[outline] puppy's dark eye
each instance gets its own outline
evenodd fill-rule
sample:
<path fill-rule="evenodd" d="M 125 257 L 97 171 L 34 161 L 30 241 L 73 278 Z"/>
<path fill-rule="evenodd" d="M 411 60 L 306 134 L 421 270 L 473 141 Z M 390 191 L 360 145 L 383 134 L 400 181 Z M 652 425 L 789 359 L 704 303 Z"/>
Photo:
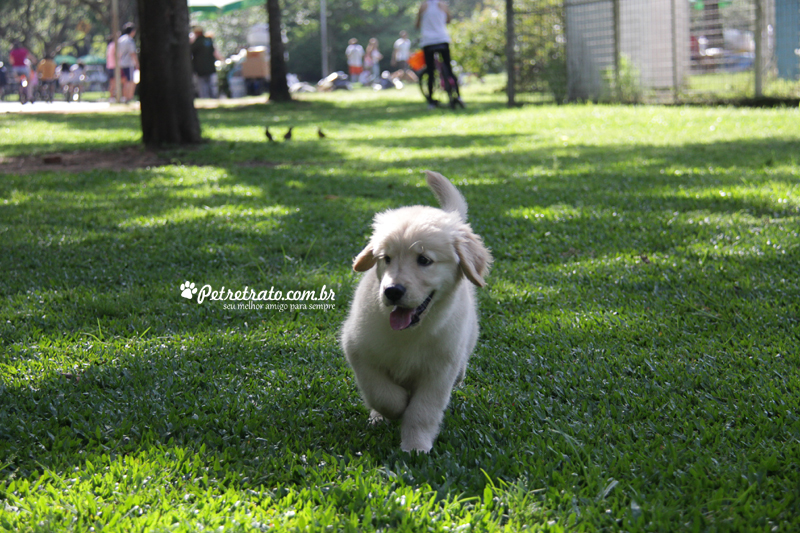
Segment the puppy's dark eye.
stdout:
<path fill-rule="evenodd" d="M 391 258 L 388 256 L 384 256 L 384 260 L 386 264 L 389 264 L 391 262 Z"/>
<path fill-rule="evenodd" d="M 418 255 L 417 261 L 418 265 L 423 266 L 428 266 L 432 264 L 433 262 L 432 260 L 422 255 Z"/>

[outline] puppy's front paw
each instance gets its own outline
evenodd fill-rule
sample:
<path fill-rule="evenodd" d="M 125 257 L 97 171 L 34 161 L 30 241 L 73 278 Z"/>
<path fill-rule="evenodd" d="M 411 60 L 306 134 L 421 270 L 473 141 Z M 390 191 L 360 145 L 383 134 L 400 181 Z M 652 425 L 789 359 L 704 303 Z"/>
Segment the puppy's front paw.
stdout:
<path fill-rule="evenodd" d="M 401 431 L 401 450 L 408 452 L 416 451 L 422 453 L 429 453 L 433 446 L 433 443 L 436 436 L 436 432 L 432 432 L 426 431 L 420 428 L 411 428 L 405 419 Z"/>
<path fill-rule="evenodd" d="M 402 417 L 407 407 L 409 400 L 409 393 L 404 389 L 394 384 L 385 383 L 385 388 L 378 393 L 369 396 L 367 403 L 373 412 L 378 413 L 384 418 L 390 420 L 396 420 Z"/>
<path fill-rule="evenodd" d="M 373 409 L 370 414 L 368 421 L 370 425 L 374 426 L 382 423 L 386 420 L 382 414 L 377 411 Z"/>
<path fill-rule="evenodd" d="M 401 443 L 401 449 L 406 452 L 429 453 L 432 448 L 433 444 L 432 440 L 424 439 L 408 439 L 404 438 Z"/>

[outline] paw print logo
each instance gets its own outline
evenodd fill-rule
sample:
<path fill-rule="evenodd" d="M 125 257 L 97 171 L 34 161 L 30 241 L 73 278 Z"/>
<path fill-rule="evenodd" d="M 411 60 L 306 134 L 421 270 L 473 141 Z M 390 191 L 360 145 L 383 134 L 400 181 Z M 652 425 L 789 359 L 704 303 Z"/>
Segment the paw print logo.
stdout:
<path fill-rule="evenodd" d="M 196 294 L 198 291 L 194 283 L 187 281 L 180 285 L 181 296 L 187 299 L 192 299 L 194 294 Z"/>

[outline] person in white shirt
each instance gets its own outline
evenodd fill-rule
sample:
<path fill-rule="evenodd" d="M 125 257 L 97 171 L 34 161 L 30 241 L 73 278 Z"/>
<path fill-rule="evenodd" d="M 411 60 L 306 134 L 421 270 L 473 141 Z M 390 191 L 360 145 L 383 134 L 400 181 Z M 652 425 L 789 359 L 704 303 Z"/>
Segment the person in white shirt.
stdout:
<path fill-rule="evenodd" d="M 363 64 L 364 50 L 356 38 L 351 38 L 345 52 L 347 59 L 348 67 L 350 76 L 353 81 L 357 80 L 363 71 Z"/>
<path fill-rule="evenodd" d="M 451 16 L 447 3 L 440 0 L 425 0 L 421 5 L 418 12 L 416 27 L 421 33 L 420 45 L 424 51 L 426 65 L 432 69 L 434 65 L 434 53 L 440 53 L 443 67 L 443 74 L 450 83 L 454 84 L 453 91 L 454 96 L 450 102 L 451 107 L 464 106 L 460 97 L 457 79 L 452 71 L 449 43 L 452 41 L 445 25 L 451 21 Z M 428 76 L 428 94 L 433 95 L 433 76 Z M 432 96 L 428 96 L 429 109 L 436 107 L 437 103 Z"/>
<path fill-rule="evenodd" d="M 135 71 L 139 69 L 139 62 L 134 38 L 136 34 L 136 26 L 132 23 L 126 23 L 123 27 L 122 34 L 118 39 L 116 45 L 122 81 L 122 102 L 132 101 L 134 97 L 136 85 L 134 78 Z"/>
<path fill-rule="evenodd" d="M 417 81 L 417 76 L 409 67 L 408 63 L 410 56 L 411 42 L 408 38 L 407 31 L 401 31 L 400 36 L 395 42 L 393 46 L 393 52 L 391 61 L 391 65 L 397 69 L 392 76 L 394 78 L 400 78 L 404 76 L 413 81 Z"/>

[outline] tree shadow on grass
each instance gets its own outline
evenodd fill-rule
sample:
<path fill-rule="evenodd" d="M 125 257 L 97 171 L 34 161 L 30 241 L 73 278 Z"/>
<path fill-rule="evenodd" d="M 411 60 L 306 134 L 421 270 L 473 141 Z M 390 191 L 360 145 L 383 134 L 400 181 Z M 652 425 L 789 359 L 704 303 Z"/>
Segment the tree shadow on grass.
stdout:
<path fill-rule="evenodd" d="M 330 133 L 335 137 L 338 128 L 344 129 L 349 125 L 367 125 L 385 122 L 389 120 L 405 121 L 438 114 L 448 116 L 452 114 L 466 116 L 479 115 L 495 110 L 506 109 L 502 104 L 489 102 L 476 102 L 467 109 L 454 112 L 445 109 L 429 112 L 421 95 L 419 101 L 405 100 L 380 100 L 364 99 L 356 106 L 344 106 L 328 101 L 305 102 L 299 101 L 288 104 L 265 103 L 219 109 L 197 109 L 202 129 L 254 127 L 274 126 L 284 133 L 283 128 L 291 126 L 301 129 L 328 125 L 333 128 Z M 123 128 L 140 133 L 140 118 L 138 113 L 113 113 L 63 114 L 43 113 L 25 115 L 25 121 L 56 126 L 63 126 L 78 132 L 93 132 Z"/>

